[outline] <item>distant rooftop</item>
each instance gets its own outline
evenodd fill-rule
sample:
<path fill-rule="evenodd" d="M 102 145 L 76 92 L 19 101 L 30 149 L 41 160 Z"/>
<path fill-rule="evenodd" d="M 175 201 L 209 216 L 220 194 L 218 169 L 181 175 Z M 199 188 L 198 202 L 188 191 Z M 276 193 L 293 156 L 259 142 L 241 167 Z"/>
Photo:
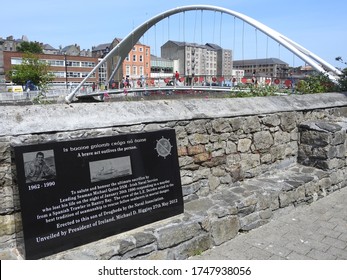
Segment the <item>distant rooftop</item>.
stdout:
<path fill-rule="evenodd" d="M 92 48 L 92 51 L 100 51 L 105 50 L 105 49 L 110 47 L 111 43 L 102 43 L 104 44 L 100 44 Z"/>
<path fill-rule="evenodd" d="M 175 44 L 180 47 L 188 46 L 193 47 L 203 48 L 211 50 L 218 50 L 214 47 L 218 47 L 220 50 L 220 47 L 216 45 L 215 45 L 212 47 L 213 44 L 209 44 L 203 45 L 195 43 L 186 42 L 174 41 L 170 40 L 168 41 L 167 42 L 167 43 L 171 42 L 171 43 Z"/>
<path fill-rule="evenodd" d="M 263 58 L 261 59 L 252 59 L 238 60 L 234 60 L 233 63 L 235 66 L 240 65 L 250 65 L 261 64 L 265 65 L 274 64 L 282 64 L 287 65 L 289 64 L 277 58 Z"/>

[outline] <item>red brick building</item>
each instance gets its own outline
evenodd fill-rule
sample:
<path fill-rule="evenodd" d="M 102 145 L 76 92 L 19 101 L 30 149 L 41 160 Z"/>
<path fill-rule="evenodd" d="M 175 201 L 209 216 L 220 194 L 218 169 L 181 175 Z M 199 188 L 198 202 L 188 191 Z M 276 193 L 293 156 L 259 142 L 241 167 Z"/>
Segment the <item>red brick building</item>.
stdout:
<path fill-rule="evenodd" d="M 118 84 L 122 81 L 122 78 L 128 77 L 134 86 L 136 86 L 138 80 L 142 78 L 149 78 L 151 71 L 151 65 L 150 46 L 145 45 L 139 42 L 137 42 L 127 56 L 119 69 L 114 75 L 111 80 Z M 96 47 L 92 48 L 92 55 L 95 57 L 101 58 L 103 57 L 120 43 L 122 39 L 116 37 L 111 44 L 102 44 Z M 105 68 L 107 71 L 103 78 L 99 78 L 102 80 L 109 80 L 115 68 L 118 63 L 119 58 L 116 54 L 107 61 Z"/>
<path fill-rule="evenodd" d="M 39 54 L 38 56 L 40 60 L 47 62 L 50 66 L 51 72 L 54 74 L 55 78 L 53 82 L 53 86 L 75 86 L 80 83 L 97 64 L 99 59 L 93 57 L 79 56 L 63 55 L 43 54 Z M 22 59 L 23 53 L 18 52 L 4 51 L 3 53 L 4 65 L 4 69 L 5 73 L 12 69 L 13 65 L 20 64 L 22 63 Z M 93 83 L 98 83 L 99 74 L 98 70 L 87 80 L 86 85 L 90 85 Z M 8 78 L 7 76 L 5 81 L 10 82 Z"/>

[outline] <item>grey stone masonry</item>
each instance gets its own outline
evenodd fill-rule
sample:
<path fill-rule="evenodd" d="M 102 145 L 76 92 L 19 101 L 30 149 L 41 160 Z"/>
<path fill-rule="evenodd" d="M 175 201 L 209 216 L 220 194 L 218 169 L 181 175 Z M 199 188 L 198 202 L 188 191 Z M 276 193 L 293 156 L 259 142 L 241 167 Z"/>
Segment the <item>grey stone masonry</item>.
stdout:
<path fill-rule="evenodd" d="M 23 237 L 20 205 L 16 180 L 16 168 L 11 147 L 13 145 L 39 144 L 60 141 L 76 140 L 117 135 L 123 133 L 144 132 L 174 127 L 176 134 L 178 157 L 184 202 L 184 213 L 180 215 L 46 257 L 46 259 L 185 259 L 234 238 L 240 231 L 249 231 L 266 223 L 281 209 L 315 201 L 347 185 L 346 154 L 347 100 L 345 94 L 330 93 L 317 95 L 276 97 L 194 100 L 194 99 L 83 104 L 75 103 L 69 105 L 5 106 L 0 112 L 0 259 L 18 259 L 25 258 L 22 251 Z"/>
<path fill-rule="evenodd" d="M 300 141 L 298 156 L 298 163 L 319 168 L 325 170 L 330 170 L 342 168 L 346 165 L 346 130 L 342 128 L 339 124 L 325 121 L 308 121 L 299 125 Z"/>

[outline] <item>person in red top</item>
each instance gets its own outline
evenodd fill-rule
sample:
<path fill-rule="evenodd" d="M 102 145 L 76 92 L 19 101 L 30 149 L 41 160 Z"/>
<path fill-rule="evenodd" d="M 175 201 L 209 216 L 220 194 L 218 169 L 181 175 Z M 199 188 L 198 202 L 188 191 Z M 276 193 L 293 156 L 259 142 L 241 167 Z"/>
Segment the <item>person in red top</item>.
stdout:
<path fill-rule="evenodd" d="M 178 85 L 179 77 L 179 73 L 180 72 L 176 71 L 175 76 L 175 84 Z"/>

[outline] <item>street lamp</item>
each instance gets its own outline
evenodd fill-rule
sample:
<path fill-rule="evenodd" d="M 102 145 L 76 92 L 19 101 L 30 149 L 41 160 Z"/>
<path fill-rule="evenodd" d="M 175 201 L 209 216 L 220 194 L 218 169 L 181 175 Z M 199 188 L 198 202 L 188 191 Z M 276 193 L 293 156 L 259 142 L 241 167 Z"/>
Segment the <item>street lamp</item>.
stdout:
<path fill-rule="evenodd" d="M 67 57 L 66 52 L 64 52 L 64 56 L 65 68 L 65 76 L 66 90 L 68 88 L 68 84 L 67 69 Z"/>

